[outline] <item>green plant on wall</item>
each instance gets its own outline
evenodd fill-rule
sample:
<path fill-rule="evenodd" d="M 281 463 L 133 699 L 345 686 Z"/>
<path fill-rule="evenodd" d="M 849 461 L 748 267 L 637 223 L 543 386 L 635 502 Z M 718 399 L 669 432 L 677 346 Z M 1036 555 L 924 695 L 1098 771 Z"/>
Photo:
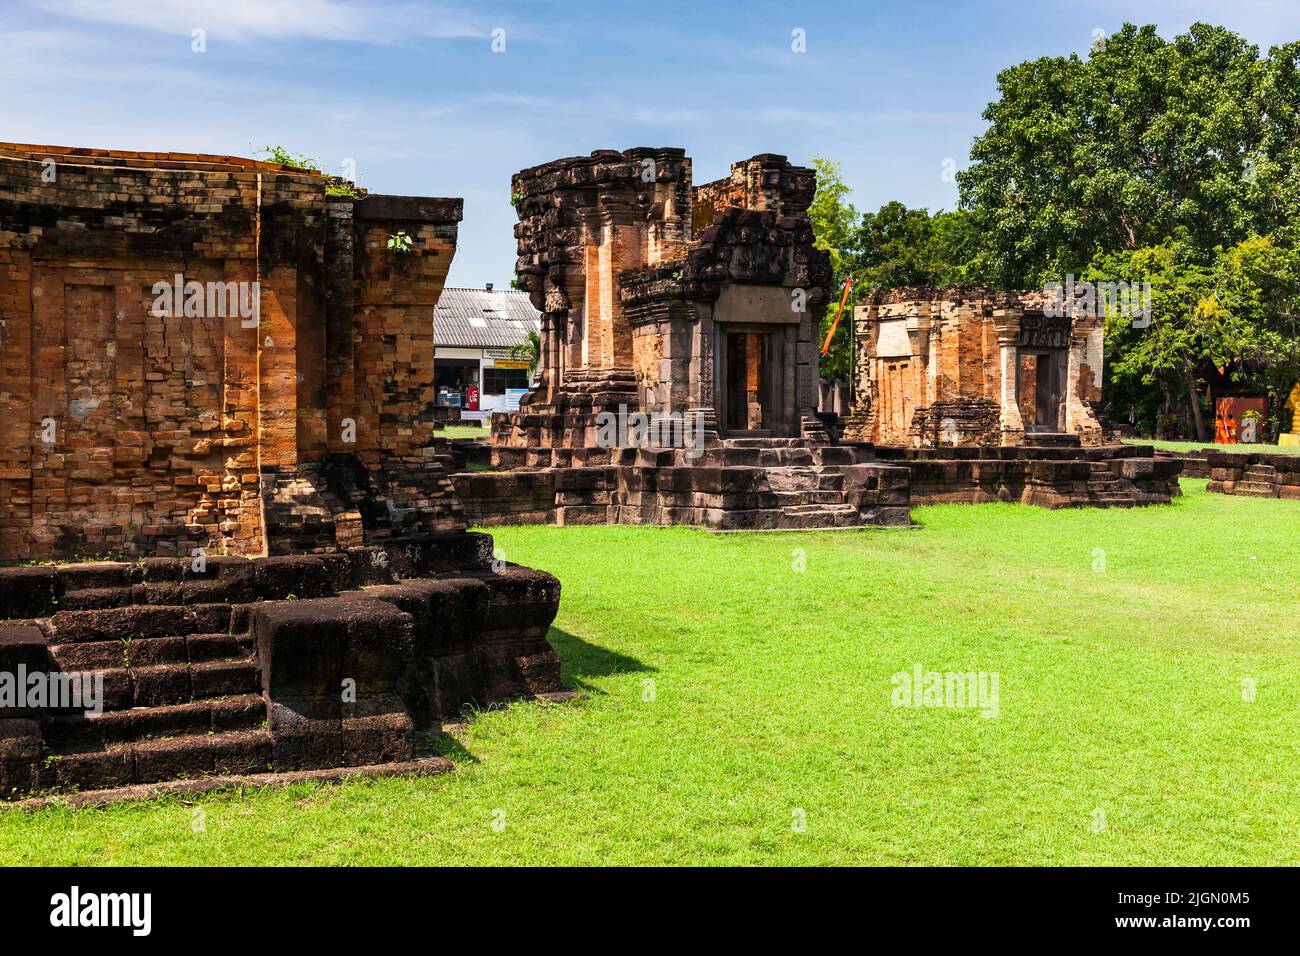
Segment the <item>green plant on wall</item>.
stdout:
<path fill-rule="evenodd" d="M 389 236 L 387 242 L 387 247 L 390 252 L 402 254 L 409 253 L 413 247 L 413 240 L 405 230 L 401 230 L 396 233 Z"/>
<path fill-rule="evenodd" d="M 297 169 L 320 172 L 321 168 L 319 161 L 304 154 L 294 153 L 280 146 L 263 146 L 257 153 L 267 157 L 268 161 Z"/>

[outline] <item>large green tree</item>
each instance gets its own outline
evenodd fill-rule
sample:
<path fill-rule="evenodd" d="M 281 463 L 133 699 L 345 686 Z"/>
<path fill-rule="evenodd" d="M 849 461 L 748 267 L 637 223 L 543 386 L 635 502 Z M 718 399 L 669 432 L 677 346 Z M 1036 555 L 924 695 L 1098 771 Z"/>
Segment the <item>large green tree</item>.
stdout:
<path fill-rule="evenodd" d="M 878 212 L 864 214 L 855 235 L 852 252 L 855 280 L 866 289 L 921 285 L 940 286 L 978 279 L 978 269 L 974 262 L 979 252 L 979 236 L 967 212 L 938 212 L 931 216 L 926 209 L 910 209 L 900 202 L 894 201 L 882 206 Z"/>
<path fill-rule="evenodd" d="M 1106 331 L 1113 404 L 1135 406 L 1149 403 L 1140 386 L 1153 386 L 1162 398 L 1162 411 L 1184 401 L 1197 438 L 1206 441 L 1208 434 L 1201 379 L 1213 369 L 1231 378 L 1251 377 L 1268 395 L 1275 415 L 1300 372 L 1300 338 L 1297 327 L 1297 305 L 1300 300 L 1300 266 L 1294 251 L 1263 237 L 1253 237 L 1226 249 L 1217 249 L 1209 263 L 1203 263 L 1195 250 L 1185 243 L 1168 243 L 1098 258 L 1089 273 L 1092 279 L 1107 281 L 1113 276 L 1134 284 L 1149 283 L 1151 294 L 1150 326 L 1136 327 L 1131 316 L 1114 311 L 1107 316 Z"/>
<path fill-rule="evenodd" d="M 963 207 L 969 210 L 987 244 L 988 268 L 1003 287 L 1033 287 L 1070 273 L 1081 274 L 1098 254 L 1131 251 L 1176 239 L 1204 262 L 1215 250 L 1283 227 L 1297 199 L 1296 169 L 1299 43 L 1274 48 L 1266 58 L 1235 32 L 1199 23 L 1168 42 L 1153 27 L 1128 25 L 1098 43 L 1088 56 L 1044 57 L 1005 70 L 998 75 L 999 97 L 983 114 L 990 125 L 972 146 L 970 167 L 958 174 Z"/>
<path fill-rule="evenodd" d="M 851 277 L 854 266 L 854 239 L 859 220 L 858 211 L 848 199 L 851 189 L 843 180 L 841 164 L 824 157 L 814 157 L 811 162 L 817 174 L 817 189 L 808 211 L 817 247 L 829 253 L 835 282 L 828 306 L 819 323 L 820 333 L 817 344 L 819 350 L 838 311 L 845 280 Z M 845 308 L 840 327 L 832 340 L 830 353 L 820 359 L 820 377 L 826 380 L 852 381 L 852 307 L 857 295 L 855 290 Z"/>

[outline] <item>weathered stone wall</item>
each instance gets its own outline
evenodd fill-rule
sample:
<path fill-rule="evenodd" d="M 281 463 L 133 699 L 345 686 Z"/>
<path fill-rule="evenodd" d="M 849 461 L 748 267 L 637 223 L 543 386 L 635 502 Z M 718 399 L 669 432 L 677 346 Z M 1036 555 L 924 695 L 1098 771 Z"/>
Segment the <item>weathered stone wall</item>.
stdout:
<path fill-rule="evenodd" d="M 918 288 L 879 290 L 855 309 L 855 364 L 854 407 L 844 435 L 854 440 L 925 447 L 941 445 L 1014 445 L 1025 441 L 1026 431 L 1063 431 L 1077 436 L 1084 445 L 1102 444 L 1104 437 L 1093 407 L 1101 398 L 1103 318 L 1068 304 L 1060 317 L 1049 316 L 1042 293 L 1003 293 L 982 287 Z M 1049 424 L 1036 422 L 1032 389 L 1025 386 L 1026 379 L 1039 374 L 1039 363 L 1059 362 L 1060 405 Z"/>
<path fill-rule="evenodd" d="M 1257 453 L 1245 453 L 1208 450 L 1205 457 L 1209 480 L 1207 487 L 1209 491 L 1231 495 L 1291 499 L 1300 499 L 1300 455 Z"/>
<path fill-rule="evenodd" d="M 825 438 L 815 417 L 817 400 L 816 317 L 826 301 L 831 275 L 827 254 L 815 248 L 807 210 L 815 189 L 814 171 L 791 165 L 784 157 L 766 153 L 733 165 L 730 177 L 692 189 L 690 162 L 682 150 L 638 148 L 622 152 L 603 150 L 521 171 L 511 184 L 519 216 L 517 278 L 543 316 L 539 386 L 522 402 L 519 415 L 498 417 L 493 440 L 507 446 L 577 447 L 592 442 L 595 414 L 620 407 L 660 415 L 700 414 L 711 439 L 719 435 L 714 384 L 715 332 L 752 323 L 780 338 L 774 388 L 780 391 L 769 431 L 783 437 L 799 437 L 808 426 Z"/>
<path fill-rule="evenodd" d="M 231 157 L 0 145 L 0 559 L 120 553 L 137 554 L 254 554 L 276 549 L 262 520 L 263 496 L 292 512 L 297 501 L 278 492 L 279 477 L 334 454 L 350 454 L 381 473 L 389 456 L 397 461 L 403 488 L 414 468 L 423 490 L 407 499 L 436 502 L 451 493 L 425 448 L 433 414 L 431 314 L 452 256 L 461 201 L 377 197 L 327 204 L 324 178 L 317 174 Z M 242 283 L 230 304 L 243 292 L 256 315 L 217 314 L 212 302 L 159 308 L 157 283 L 172 283 L 178 275 L 187 283 Z M 402 257 L 386 250 L 387 236 L 402 228 L 413 238 L 412 251 Z M 426 526 L 464 527 L 450 502 Z M 317 547 L 338 546 L 327 521 Z"/>
<path fill-rule="evenodd" d="M 1155 457 L 1149 446 L 1115 444 L 1097 447 L 995 447 L 963 446 L 935 448 L 879 445 L 872 450 L 883 460 L 905 466 L 909 471 L 912 504 L 1015 502 L 1052 509 L 1079 507 L 1127 507 L 1167 503 L 1181 494 L 1179 479 L 1181 462 Z"/>
<path fill-rule="evenodd" d="M 910 521 L 908 475 L 904 468 L 860 459 L 852 449 L 823 446 L 813 448 L 794 444 L 778 447 L 712 445 L 697 460 L 678 450 L 638 448 L 493 448 L 493 463 L 502 469 L 457 472 L 452 477 L 472 523 L 487 526 L 506 524 L 682 524 L 721 530 L 754 530 L 905 525 Z"/>

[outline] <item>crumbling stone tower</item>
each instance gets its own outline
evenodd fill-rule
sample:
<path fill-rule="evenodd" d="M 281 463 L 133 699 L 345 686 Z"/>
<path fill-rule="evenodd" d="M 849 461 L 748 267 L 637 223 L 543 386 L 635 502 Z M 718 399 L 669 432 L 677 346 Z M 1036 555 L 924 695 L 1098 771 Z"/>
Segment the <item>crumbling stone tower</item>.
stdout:
<path fill-rule="evenodd" d="M 134 555 L 249 554 L 332 550 L 405 534 L 464 530 L 458 503 L 430 447 L 433 402 L 432 314 L 454 252 L 462 200 L 386 196 L 330 197 L 321 174 L 234 157 L 0 145 L 0 558 L 60 557 L 117 552 Z M 159 308 L 159 288 L 198 289 Z M 234 314 L 241 295 L 258 315 Z M 409 237 L 390 250 L 390 236 Z"/>
<path fill-rule="evenodd" d="M 513 197 L 519 214 L 517 279 L 542 314 L 540 382 L 515 415 L 499 417 L 493 425 L 496 444 L 517 447 L 592 447 L 596 413 L 626 409 L 665 417 L 698 414 L 709 439 L 733 437 L 825 438 L 815 414 L 817 399 L 816 319 L 826 302 L 832 277 L 827 254 L 815 248 L 807 210 L 815 190 L 815 173 L 768 153 L 734 164 L 729 177 L 693 188 L 690 158 L 676 148 L 636 148 L 623 152 L 602 150 L 524 170 L 513 178 Z"/>

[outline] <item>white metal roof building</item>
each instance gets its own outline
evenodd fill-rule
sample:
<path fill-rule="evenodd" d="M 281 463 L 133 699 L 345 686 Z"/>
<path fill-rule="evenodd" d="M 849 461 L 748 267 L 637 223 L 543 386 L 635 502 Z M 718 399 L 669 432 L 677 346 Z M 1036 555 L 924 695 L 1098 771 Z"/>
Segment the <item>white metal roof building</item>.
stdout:
<path fill-rule="evenodd" d="M 487 347 L 506 348 L 523 344 L 527 330 L 540 333 L 540 313 L 533 308 L 526 292 L 513 289 L 495 290 L 489 285 L 484 289 L 444 288 L 436 307 L 434 321 L 434 341 L 437 346 L 480 348 Z"/>
<path fill-rule="evenodd" d="M 517 408 L 519 395 L 528 387 L 528 359 L 515 353 L 515 349 L 526 342 L 528 332 L 540 333 L 540 314 L 532 306 L 527 293 L 513 289 L 495 290 L 490 283 L 484 289 L 444 288 L 435 309 L 433 328 L 435 348 L 435 386 L 439 404 L 460 405 L 462 419 L 484 419 L 494 412 Z"/>

